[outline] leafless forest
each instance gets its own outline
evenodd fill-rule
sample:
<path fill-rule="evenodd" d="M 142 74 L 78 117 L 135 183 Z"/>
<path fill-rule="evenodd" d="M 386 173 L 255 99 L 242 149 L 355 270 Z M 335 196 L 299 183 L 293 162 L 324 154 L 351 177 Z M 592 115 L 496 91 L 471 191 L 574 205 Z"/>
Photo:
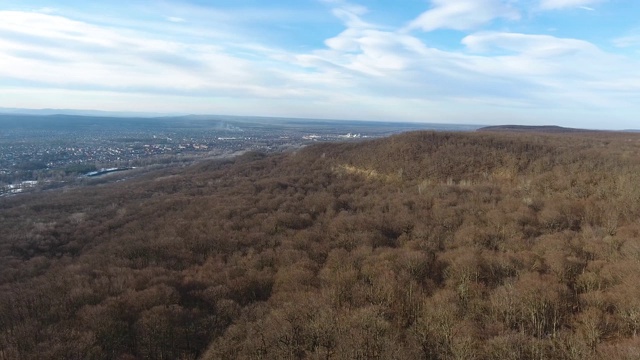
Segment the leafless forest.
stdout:
<path fill-rule="evenodd" d="M 296 152 L 268 156 L 253 152 L 231 160 L 160 171 L 122 182 L 2 198 L 0 204 L 0 360 L 12 359 L 581 359 L 640 359 L 640 134 L 606 133 L 541 134 L 413 132 L 369 142 L 313 145 Z"/>

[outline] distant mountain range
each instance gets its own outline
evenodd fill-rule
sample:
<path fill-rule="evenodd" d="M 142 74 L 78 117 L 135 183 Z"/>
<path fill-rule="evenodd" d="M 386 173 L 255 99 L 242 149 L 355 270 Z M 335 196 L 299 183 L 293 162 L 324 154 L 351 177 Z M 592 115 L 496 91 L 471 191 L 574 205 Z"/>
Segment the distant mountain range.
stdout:
<path fill-rule="evenodd" d="M 83 125 L 97 126 L 120 125 L 124 122 L 133 125 L 139 126 L 152 121 L 154 125 L 162 125 L 172 127 L 186 124 L 190 127 L 201 127 L 213 122 L 227 124 L 232 123 L 236 126 L 242 125 L 269 127 L 278 126 L 308 131 L 329 130 L 339 128 L 348 128 L 354 131 L 364 131 L 373 128 L 380 130 L 385 128 L 393 133 L 418 130 L 453 131 L 474 131 L 484 125 L 414 122 L 335 119 L 279 117 L 261 116 L 211 115 L 177 114 L 144 113 L 140 112 L 115 112 L 91 110 L 47 109 L 28 109 L 6 108 L 0 107 L 0 120 L 5 125 L 10 123 L 19 127 L 33 127 L 35 123 L 45 126 L 59 126 L 63 124 L 76 126 Z M 56 119 L 55 125 L 49 120 Z M 29 124 L 24 123 L 28 117 Z"/>
<path fill-rule="evenodd" d="M 302 126 L 307 126 L 311 120 L 317 125 L 324 121 L 328 125 L 349 121 L 355 123 L 372 123 L 377 124 L 386 122 L 374 121 L 319 119 L 255 116 L 213 115 L 196 115 L 184 113 L 164 113 L 88 110 L 66 109 L 29 109 L 0 107 L 0 115 L 30 115 L 34 116 L 65 115 L 86 117 L 145 118 L 164 118 L 168 120 L 174 118 L 194 120 L 208 120 L 245 121 L 249 120 L 253 122 L 282 122 L 292 125 L 296 123 Z M 433 130 L 446 131 L 450 125 L 457 131 L 462 131 L 521 132 L 566 133 L 606 131 L 589 129 L 571 128 L 553 125 L 532 126 L 528 125 L 502 125 L 481 127 L 483 125 L 430 123 L 428 125 L 439 125 Z M 640 129 L 626 129 L 618 131 L 625 132 L 640 132 Z M 389 124 L 397 124 L 402 123 L 416 125 L 420 123 L 410 123 L 390 121 Z"/>
<path fill-rule="evenodd" d="M 32 109 L 8 108 L 0 107 L 0 114 L 29 115 L 64 115 L 87 116 L 114 117 L 154 117 L 175 116 L 186 115 L 183 113 L 177 113 L 171 114 L 139 112 L 123 112 L 111 111 L 89 110 L 59 109 Z"/>

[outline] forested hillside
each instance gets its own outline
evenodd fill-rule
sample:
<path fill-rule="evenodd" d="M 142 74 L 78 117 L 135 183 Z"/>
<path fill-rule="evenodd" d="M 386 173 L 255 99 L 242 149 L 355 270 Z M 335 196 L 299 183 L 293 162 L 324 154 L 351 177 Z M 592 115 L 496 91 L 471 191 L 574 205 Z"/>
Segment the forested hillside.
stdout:
<path fill-rule="evenodd" d="M 250 152 L 231 161 L 202 163 L 116 183 L 0 199 L 0 359 L 540 359 L 639 359 L 640 347 L 640 135 L 604 133 L 540 134 L 414 132 L 368 142 L 314 145 L 292 153 L 271 155 Z"/>

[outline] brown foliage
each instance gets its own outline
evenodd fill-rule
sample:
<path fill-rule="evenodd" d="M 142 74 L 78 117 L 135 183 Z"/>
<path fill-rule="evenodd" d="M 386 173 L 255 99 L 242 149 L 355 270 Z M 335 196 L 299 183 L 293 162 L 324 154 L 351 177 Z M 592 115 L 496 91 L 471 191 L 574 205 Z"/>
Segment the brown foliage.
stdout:
<path fill-rule="evenodd" d="M 0 199 L 0 359 L 304 359 L 590 359 L 638 357 L 640 322 L 638 278 L 640 271 L 640 139 L 634 134 L 465 134 L 418 132 L 355 144 L 319 144 L 289 154 L 270 155 L 250 153 L 231 161 L 202 163 L 188 168 L 165 169 L 126 182 Z"/>

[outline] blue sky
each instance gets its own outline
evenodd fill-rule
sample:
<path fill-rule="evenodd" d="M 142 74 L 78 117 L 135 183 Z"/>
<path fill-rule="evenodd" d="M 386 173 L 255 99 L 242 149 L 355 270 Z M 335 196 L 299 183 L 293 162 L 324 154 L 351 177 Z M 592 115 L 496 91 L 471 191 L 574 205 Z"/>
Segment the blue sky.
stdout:
<path fill-rule="evenodd" d="M 479 124 L 555 124 L 574 127 L 612 129 L 640 128 L 640 1 L 634 0 L 372 0 L 364 2 L 336 0 L 226 0 L 222 1 L 130 0 L 95 1 L 65 0 L 1 0 L 0 5 L 0 107 L 80 109 L 166 113 L 219 114 Z"/>

